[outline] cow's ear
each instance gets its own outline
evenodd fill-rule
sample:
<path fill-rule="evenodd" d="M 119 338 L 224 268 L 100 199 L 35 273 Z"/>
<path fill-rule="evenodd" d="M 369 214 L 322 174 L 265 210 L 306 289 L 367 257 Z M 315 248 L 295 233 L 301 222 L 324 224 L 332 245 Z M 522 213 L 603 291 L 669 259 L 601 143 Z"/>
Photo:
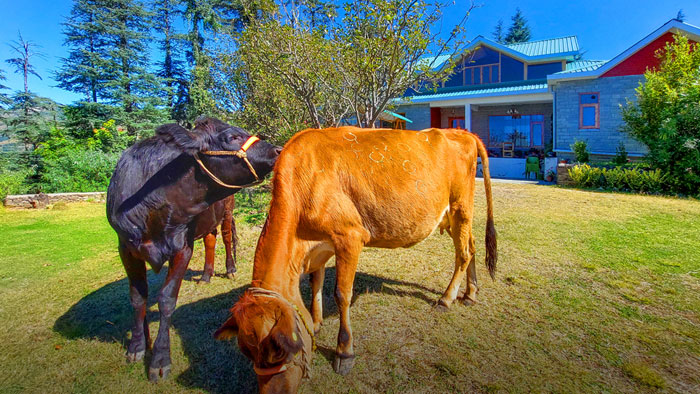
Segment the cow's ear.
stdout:
<path fill-rule="evenodd" d="M 172 143 L 185 152 L 192 154 L 200 151 L 205 150 L 204 143 L 204 139 L 197 133 L 192 133 L 178 124 L 167 124 L 159 127 L 156 131 L 156 133 L 161 139 L 167 143 Z"/>
<path fill-rule="evenodd" d="M 304 345 L 299 334 L 294 326 L 284 323 L 280 320 L 271 331 L 269 335 L 261 341 L 260 346 L 262 350 L 264 359 L 268 364 L 273 365 L 283 361 L 290 361 L 298 352 L 302 350 Z"/>
<path fill-rule="evenodd" d="M 234 316 L 231 316 L 214 334 L 214 338 L 218 340 L 227 340 L 232 338 L 238 334 L 238 325 Z"/>

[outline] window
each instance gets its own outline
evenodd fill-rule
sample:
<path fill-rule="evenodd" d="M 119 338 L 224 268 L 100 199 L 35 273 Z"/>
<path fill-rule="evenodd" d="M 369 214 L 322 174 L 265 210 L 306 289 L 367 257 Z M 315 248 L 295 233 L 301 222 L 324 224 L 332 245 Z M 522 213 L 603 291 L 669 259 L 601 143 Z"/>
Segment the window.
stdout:
<path fill-rule="evenodd" d="M 501 147 L 503 142 L 513 142 L 516 148 L 542 147 L 544 138 L 544 115 L 517 115 L 513 116 L 509 115 L 497 116 L 489 116 L 489 146 L 494 147 Z"/>
<path fill-rule="evenodd" d="M 448 120 L 448 127 L 451 128 L 461 129 L 465 129 L 465 118 L 463 117 L 449 117 Z"/>
<path fill-rule="evenodd" d="M 579 107 L 579 129 L 599 129 L 599 95 L 596 91 L 592 93 L 581 93 L 579 96 L 580 100 Z"/>
<path fill-rule="evenodd" d="M 493 83 L 499 82 L 499 77 L 498 73 L 499 65 L 497 64 L 489 64 L 491 65 L 476 66 L 464 67 L 465 75 L 465 85 L 473 85 Z"/>

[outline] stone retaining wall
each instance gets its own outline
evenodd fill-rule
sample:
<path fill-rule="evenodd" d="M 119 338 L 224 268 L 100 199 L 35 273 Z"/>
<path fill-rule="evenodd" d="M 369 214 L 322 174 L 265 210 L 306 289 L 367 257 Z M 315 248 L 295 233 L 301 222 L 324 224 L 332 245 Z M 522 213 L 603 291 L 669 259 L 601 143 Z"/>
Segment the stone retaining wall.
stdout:
<path fill-rule="evenodd" d="M 106 192 L 86 192 L 82 193 L 64 193 L 42 194 L 8 195 L 4 201 L 4 206 L 11 208 L 44 208 L 50 204 L 54 204 L 58 202 L 70 202 L 93 201 L 104 201 L 106 196 Z"/>
<path fill-rule="evenodd" d="M 569 175 L 568 170 L 574 166 L 573 164 L 569 164 L 559 163 L 557 167 L 557 171 L 556 182 L 559 185 L 569 186 L 573 185 L 573 181 Z"/>

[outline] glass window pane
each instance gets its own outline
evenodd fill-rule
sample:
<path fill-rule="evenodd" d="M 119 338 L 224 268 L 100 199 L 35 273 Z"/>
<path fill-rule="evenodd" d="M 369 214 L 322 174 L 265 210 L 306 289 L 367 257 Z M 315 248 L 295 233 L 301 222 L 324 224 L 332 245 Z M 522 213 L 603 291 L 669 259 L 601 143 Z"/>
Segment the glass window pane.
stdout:
<path fill-rule="evenodd" d="M 474 68 L 473 83 L 476 84 L 481 84 L 481 75 L 480 68 Z"/>
<path fill-rule="evenodd" d="M 498 146 L 505 141 L 505 126 L 506 128 L 505 119 L 507 117 L 501 116 L 489 116 L 489 130 L 490 136 L 489 140 L 490 146 Z"/>
<path fill-rule="evenodd" d="M 471 85 L 472 83 L 472 75 L 473 69 L 471 68 L 466 68 L 465 71 L 465 84 L 467 85 Z"/>
<path fill-rule="evenodd" d="M 581 104 L 593 104 L 598 103 L 599 99 L 598 94 L 583 94 L 580 96 L 581 102 Z"/>
<path fill-rule="evenodd" d="M 490 76 L 490 67 L 483 67 L 483 81 L 484 83 L 488 83 L 491 81 Z"/>
<path fill-rule="evenodd" d="M 542 146 L 543 123 L 533 123 L 532 126 L 532 145 L 535 146 Z"/>
<path fill-rule="evenodd" d="M 491 81 L 494 82 L 499 82 L 499 68 L 496 64 L 496 66 L 491 66 Z"/>
<path fill-rule="evenodd" d="M 590 106 L 586 107 L 582 107 L 582 125 L 586 127 L 592 127 L 596 125 L 595 121 L 596 115 L 596 107 Z"/>

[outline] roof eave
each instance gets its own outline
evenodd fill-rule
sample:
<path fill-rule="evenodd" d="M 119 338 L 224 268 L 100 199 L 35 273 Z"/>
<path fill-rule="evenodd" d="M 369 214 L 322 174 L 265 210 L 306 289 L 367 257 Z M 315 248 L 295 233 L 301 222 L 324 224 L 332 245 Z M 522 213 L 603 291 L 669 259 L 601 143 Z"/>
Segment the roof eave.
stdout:
<path fill-rule="evenodd" d="M 471 98 L 497 97 L 500 96 L 511 96 L 532 94 L 543 93 L 547 93 L 549 92 L 548 88 L 543 88 L 525 90 L 508 92 L 499 92 L 487 93 L 472 95 L 467 94 L 451 96 L 447 97 L 430 97 L 422 98 L 419 96 L 413 96 L 409 102 L 405 102 L 404 104 L 412 104 L 429 103 L 433 101 L 458 100 L 462 99 Z"/>

